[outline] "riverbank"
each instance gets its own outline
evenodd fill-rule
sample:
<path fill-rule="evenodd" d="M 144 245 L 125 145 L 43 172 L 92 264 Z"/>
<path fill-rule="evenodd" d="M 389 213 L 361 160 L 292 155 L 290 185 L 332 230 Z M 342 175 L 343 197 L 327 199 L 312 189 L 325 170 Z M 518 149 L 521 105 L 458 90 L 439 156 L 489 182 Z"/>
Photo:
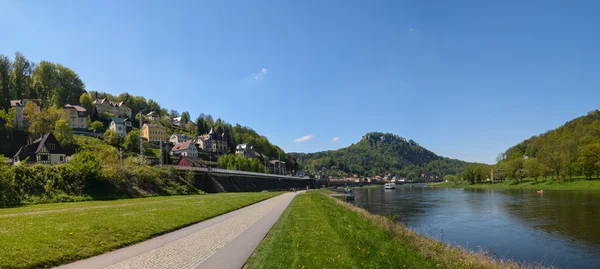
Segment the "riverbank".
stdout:
<path fill-rule="evenodd" d="M 452 182 L 434 183 L 429 185 L 433 187 L 456 188 L 493 188 L 514 189 L 559 190 L 595 190 L 600 191 L 600 180 L 573 179 L 561 183 L 554 180 L 540 180 L 536 181 L 528 179 L 520 183 L 518 183 L 514 180 L 497 181 L 492 183 L 478 183 L 472 184 L 464 182 L 456 184 Z"/>
<path fill-rule="evenodd" d="M 297 196 L 247 263 L 248 268 L 443 268 L 521 268 L 520 266 L 509 261 L 496 261 L 481 253 L 476 253 L 453 247 L 417 234 L 401 224 L 395 223 L 388 218 L 370 213 L 365 210 L 329 197 L 323 191 L 315 191 Z"/>
<path fill-rule="evenodd" d="M 41 268 L 54 266 L 97 255 L 128 245 L 143 241 L 155 236 L 169 232 L 258 202 L 281 194 L 281 192 L 262 192 L 260 193 L 230 193 L 126 199 L 122 200 L 51 204 L 46 204 L 12 208 L 0 209 L 0 268 Z"/>

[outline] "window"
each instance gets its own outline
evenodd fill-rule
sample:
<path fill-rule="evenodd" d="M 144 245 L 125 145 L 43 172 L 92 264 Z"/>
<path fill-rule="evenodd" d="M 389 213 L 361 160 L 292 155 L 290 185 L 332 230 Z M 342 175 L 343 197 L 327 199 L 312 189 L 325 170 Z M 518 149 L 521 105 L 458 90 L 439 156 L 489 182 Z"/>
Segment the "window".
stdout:
<path fill-rule="evenodd" d="M 40 159 L 40 161 L 48 161 L 48 155 L 39 155 Z"/>
<path fill-rule="evenodd" d="M 60 156 L 60 162 L 64 162 L 64 156 Z"/>
<path fill-rule="evenodd" d="M 75 120 L 75 118 L 71 118 L 73 124 L 74 123 L 75 123 L 76 118 Z"/>
<path fill-rule="evenodd" d="M 121 131 L 122 129 L 122 127 L 120 126 L 118 126 L 117 130 Z"/>
<path fill-rule="evenodd" d="M 48 144 L 48 149 L 51 150 L 55 150 L 55 144 L 51 143 Z"/>

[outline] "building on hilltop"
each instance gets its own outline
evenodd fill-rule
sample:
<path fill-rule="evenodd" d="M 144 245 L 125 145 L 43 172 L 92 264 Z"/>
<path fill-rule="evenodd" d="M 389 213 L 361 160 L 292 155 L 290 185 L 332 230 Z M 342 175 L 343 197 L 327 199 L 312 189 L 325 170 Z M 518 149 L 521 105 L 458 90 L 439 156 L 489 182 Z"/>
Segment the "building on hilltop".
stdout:
<path fill-rule="evenodd" d="M 175 145 L 171 150 L 170 154 L 176 156 L 181 156 L 198 157 L 198 151 L 196 147 L 192 142 L 191 140 L 187 140 L 187 141 L 180 143 L 175 144 Z"/>
<path fill-rule="evenodd" d="M 257 153 L 256 152 L 253 148 L 253 146 L 246 143 L 242 144 L 238 144 L 236 147 L 236 155 L 237 155 L 241 157 L 253 158 L 257 157 Z"/>
<path fill-rule="evenodd" d="M 198 136 L 196 143 L 199 148 L 205 151 L 215 153 L 218 155 L 227 153 L 227 141 L 225 133 L 220 135 L 215 133 L 211 127 L 209 134 Z"/>
<path fill-rule="evenodd" d="M 95 107 L 98 114 L 104 113 L 104 112 L 113 114 L 113 115 L 121 117 L 126 117 L 131 118 L 132 113 L 130 108 L 127 107 L 124 103 L 125 102 L 117 102 L 109 101 L 109 100 L 105 98 L 103 99 L 96 99 L 94 102 Z"/>
<path fill-rule="evenodd" d="M 191 141 L 192 140 L 188 135 L 184 134 L 174 134 L 169 138 L 169 142 L 173 144 L 174 145 L 178 143 L 182 143 L 187 141 Z"/>
<path fill-rule="evenodd" d="M 48 133 L 26 145 L 27 146 L 22 146 L 19 150 L 13 157 L 13 164 L 18 164 L 24 161 L 28 163 L 50 164 L 52 165 L 66 162 L 66 157 L 65 152 L 52 133 Z"/>
<path fill-rule="evenodd" d="M 141 131 L 143 139 L 147 140 L 149 142 L 159 143 L 160 141 L 165 142 L 169 139 L 168 138 L 165 127 L 161 125 L 157 124 L 151 124 L 145 123 L 142 128 Z"/>
<path fill-rule="evenodd" d="M 159 121 L 160 117 L 159 117 L 158 113 L 157 113 L 153 111 L 151 112 L 146 115 L 146 119 L 150 121 Z"/>
<path fill-rule="evenodd" d="M 15 108 L 15 112 L 16 112 L 14 121 L 16 129 L 24 129 L 29 127 L 29 123 L 25 118 L 24 111 L 25 107 L 28 103 L 32 103 L 33 104 L 37 107 L 37 112 L 41 111 L 41 104 L 39 100 L 31 99 L 21 99 L 19 100 L 12 100 L 10 101 L 11 105 L 11 107 Z"/>
<path fill-rule="evenodd" d="M 127 118 L 111 118 L 112 120 L 110 124 L 109 129 L 115 131 L 118 135 L 119 137 L 124 138 L 132 129 L 132 125 L 131 121 Z"/>
<path fill-rule="evenodd" d="M 65 118 L 68 120 L 72 129 L 76 129 L 87 130 L 89 126 L 88 117 L 88 113 L 86 109 L 78 105 L 74 105 L 66 104 L 63 108 Z"/>

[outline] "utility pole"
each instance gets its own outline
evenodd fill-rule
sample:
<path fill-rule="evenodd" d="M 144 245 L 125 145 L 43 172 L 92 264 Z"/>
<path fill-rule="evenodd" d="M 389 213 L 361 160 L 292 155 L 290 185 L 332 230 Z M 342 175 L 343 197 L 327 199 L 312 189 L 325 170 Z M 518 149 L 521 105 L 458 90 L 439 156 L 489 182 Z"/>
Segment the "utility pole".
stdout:
<path fill-rule="evenodd" d="M 281 175 L 281 165 L 280 156 L 280 152 L 278 152 L 278 174 Z"/>
<path fill-rule="evenodd" d="M 140 151 L 141 161 L 143 164 L 144 158 L 143 139 L 142 133 L 142 131 L 141 133 L 143 121 L 142 120 L 142 111 L 140 111 L 139 114 L 139 119 L 140 137 Z"/>

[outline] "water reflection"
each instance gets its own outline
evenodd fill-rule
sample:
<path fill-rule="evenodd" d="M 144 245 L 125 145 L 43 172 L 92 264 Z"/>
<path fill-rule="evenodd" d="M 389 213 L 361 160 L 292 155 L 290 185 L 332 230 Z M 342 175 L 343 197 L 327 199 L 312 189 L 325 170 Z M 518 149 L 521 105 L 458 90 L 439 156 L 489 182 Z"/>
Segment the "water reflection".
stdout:
<path fill-rule="evenodd" d="M 549 191 L 537 195 L 534 190 L 466 189 L 443 189 L 424 187 L 401 187 L 394 190 L 385 190 L 381 188 L 357 189 L 355 203 L 373 213 L 392 216 L 418 232 L 451 244 L 456 244 L 472 249 L 482 249 L 495 256 L 523 261 L 535 262 L 567 268 L 600 268 L 600 193 L 580 191 Z"/>

